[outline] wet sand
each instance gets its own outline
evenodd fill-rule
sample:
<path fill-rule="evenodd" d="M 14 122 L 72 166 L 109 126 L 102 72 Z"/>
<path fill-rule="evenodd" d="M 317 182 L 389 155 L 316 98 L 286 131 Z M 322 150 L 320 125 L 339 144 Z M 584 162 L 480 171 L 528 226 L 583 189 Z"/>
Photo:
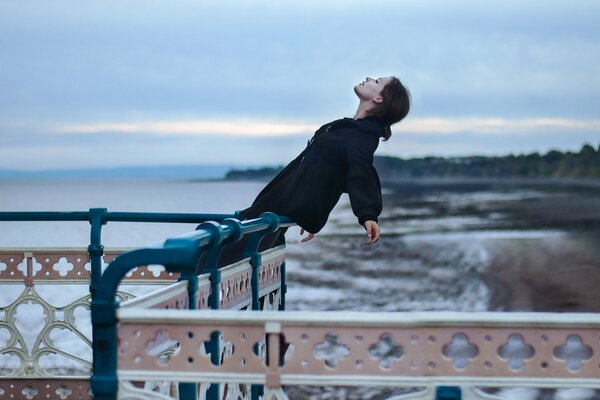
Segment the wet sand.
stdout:
<path fill-rule="evenodd" d="M 349 210 L 345 210 L 344 218 L 333 218 L 328 232 L 307 248 L 293 243 L 289 247 L 289 260 L 296 262 L 289 275 L 289 286 L 301 286 L 290 300 L 290 309 L 314 309 L 398 311 L 415 310 L 578 312 L 600 312 L 600 186 L 598 182 L 506 181 L 501 180 L 411 181 L 387 186 L 384 212 L 380 221 L 384 235 L 380 243 L 372 248 L 361 248 L 355 245 L 357 231 Z M 294 387 L 287 390 L 291 399 L 359 399 L 382 400 L 403 393 L 389 388 L 311 387 Z M 503 399 L 558 400 L 562 399 L 585 400 L 600 399 L 594 390 L 568 390 L 506 388 L 495 393 Z M 304 299 L 315 288 L 321 288 L 328 296 L 313 302 Z M 376 286 L 370 289 L 366 283 L 381 276 Z M 343 288 L 353 296 L 344 296 Z"/>
<path fill-rule="evenodd" d="M 543 239 L 513 239 L 486 241 L 484 245 L 491 258 L 489 270 L 483 274 L 483 281 L 491 291 L 490 310 L 499 311 L 589 312 L 600 312 L 600 242 L 596 235 L 573 234 L 566 237 L 551 237 Z"/>
<path fill-rule="evenodd" d="M 528 238 L 505 238 L 483 239 L 479 241 L 488 254 L 489 262 L 488 267 L 478 273 L 490 292 L 489 310 L 502 311 L 593 312 L 600 312 L 600 181 L 576 179 L 542 179 L 538 180 L 516 179 L 473 180 L 420 180 L 389 185 L 396 190 L 391 202 L 406 202 L 406 198 L 413 198 L 417 207 L 420 200 L 432 195 L 439 197 L 438 208 L 440 215 L 451 214 L 482 217 L 488 221 L 473 229 L 480 232 L 490 229 L 511 230 L 515 232 L 530 230 L 561 232 L 563 234 Z M 485 202 L 481 200 L 481 194 L 490 193 L 530 193 L 522 198 L 500 198 Z M 453 196 L 463 200 L 456 207 L 451 206 Z M 489 218 L 494 214 L 501 215 L 498 220 Z"/>

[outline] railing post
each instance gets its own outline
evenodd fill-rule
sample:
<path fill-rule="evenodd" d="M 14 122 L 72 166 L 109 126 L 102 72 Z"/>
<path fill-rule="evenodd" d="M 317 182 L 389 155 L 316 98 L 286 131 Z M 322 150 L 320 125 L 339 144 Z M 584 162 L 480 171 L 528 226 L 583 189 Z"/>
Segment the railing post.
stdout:
<path fill-rule="evenodd" d="M 462 393 L 460 387 L 452 386 L 441 386 L 436 388 L 436 400 L 462 400 Z"/>
<path fill-rule="evenodd" d="M 90 286 L 89 288 L 92 300 L 95 298 L 96 288 L 102 273 L 102 259 L 104 247 L 101 243 L 101 235 L 102 225 L 106 224 L 106 220 L 107 208 L 91 208 L 89 211 L 89 222 L 91 226 L 90 235 L 90 244 L 88 247 L 88 253 L 90 257 L 90 263 L 91 267 L 90 276 Z"/>
<path fill-rule="evenodd" d="M 197 229 L 205 229 L 211 232 L 212 235 L 210 247 L 206 254 L 203 272 L 210 272 L 211 293 L 208 299 L 208 304 L 210 308 L 216 310 L 220 308 L 221 294 L 221 272 L 218 268 L 218 262 L 224 243 L 223 243 L 221 224 L 207 222 L 199 225 Z M 213 365 L 220 365 L 221 360 L 220 341 L 220 331 L 213 331 L 211 335 L 209 342 L 205 344 L 207 352 L 211 354 L 211 361 Z M 211 384 L 206 395 L 207 400 L 219 400 L 220 396 L 220 384 L 211 382 Z"/>
<path fill-rule="evenodd" d="M 257 232 L 250 235 L 249 240 L 243 257 L 250 257 L 250 263 L 252 268 L 251 272 L 252 310 L 260 310 L 260 287 L 259 272 L 262 261 L 261 255 L 258 251 L 258 247 L 262 238 L 264 233 Z M 251 387 L 251 400 L 257 400 L 264 394 L 264 389 L 262 385 L 253 384 Z M 259 351 L 258 342 L 255 346 L 255 352 L 258 356 Z"/>
<path fill-rule="evenodd" d="M 220 298 L 221 273 L 216 262 L 215 264 L 207 267 L 207 272 L 210 272 L 211 292 L 208 301 L 209 307 L 214 310 L 220 309 L 220 304 L 221 296 Z M 214 365 L 220 365 L 221 358 L 220 349 L 220 331 L 213 331 L 211 334 L 210 340 L 207 347 L 207 351 L 211 356 L 211 363 Z M 220 396 L 220 384 L 211 382 L 211 384 L 207 392 L 207 400 L 219 400 Z M 216 249 L 212 249 L 214 252 Z"/>
<path fill-rule="evenodd" d="M 116 300 L 116 294 L 119 283 L 128 272 L 141 265 L 147 265 L 153 263 L 164 265 L 167 271 L 176 273 L 187 274 L 194 273 L 198 264 L 203 246 L 207 245 L 205 236 L 199 236 L 196 241 L 185 238 L 176 238 L 167 240 L 162 248 L 149 248 L 134 250 L 123 254 L 116 258 L 102 275 L 96 295 L 91 304 L 91 311 L 93 335 L 92 349 L 94 360 L 94 368 L 91 380 L 91 386 L 95 400 L 116 400 L 118 394 L 117 359 L 118 349 L 117 312 L 118 304 Z"/>
<path fill-rule="evenodd" d="M 270 212 L 262 213 L 260 217 L 264 217 L 271 218 L 272 222 L 271 227 L 262 232 L 257 232 L 250 235 L 243 256 L 246 257 L 250 257 L 252 269 L 251 281 L 252 297 L 252 310 L 261 310 L 260 297 L 260 278 L 259 274 L 262 261 L 262 257 L 259 251 L 260 243 L 264 236 L 279 229 L 280 219 L 276 214 Z M 264 389 L 262 385 L 251 385 L 251 400 L 258 400 L 264 393 Z M 258 355 L 258 344 L 255 349 L 255 351 Z"/>
<path fill-rule="evenodd" d="M 107 208 L 91 208 L 88 213 L 89 215 L 89 222 L 91 226 L 90 231 L 90 243 L 88 247 L 88 253 L 90 257 L 90 281 L 89 290 L 92 304 L 96 296 L 97 286 L 100 280 L 102 272 L 102 257 L 104 248 L 101 242 L 101 236 L 102 226 L 107 223 L 106 218 Z M 95 353 L 92 359 L 92 371 L 97 371 L 98 358 Z M 116 381 L 112 382 L 107 381 L 102 383 L 97 384 L 104 387 L 110 387 L 112 391 L 112 385 L 117 385 Z M 92 343 L 95 344 L 95 330 L 92 330 Z M 108 333 L 109 337 L 112 332 Z M 106 329 L 102 327 L 100 330 Z M 112 328 L 105 328 L 110 330 Z"/>
<path fill-rule="evenodd" d="M 252 268 L 251 282 L 252 296 L 252 310 L 261 310 L 260 297 L 260 277 L 259 275 L 260 271 L 260 267 L 262 263 L 262 257 L 260 253 L 256 253 L 251 256 L 251 261 L 250 261 Z"/>
<path fill-rule="evenodd" d="M 280 304 L 278 310 L 280 311 L 284 311 L 285 309 L 285 301 L 287 289 L 286 268 L 286 258 L 284 258 L 284 262 L 282 264 L 280 269 L 281 289 L 281 297 Z M 285 236 L 281 235 L 283 244 L 285 245 Z"/>
<path fill-rule="evenodd" d="M 191 274 L 189 273 L 185 273 L 180 275 L 179 281 L 185 280 L 189 283 L 187 284 L 188 302 L 188 309 L 193 310 L 197 309 L 197 299 L 198 281 L 198 277 L 195 273 Z M 194 381 L 189 383 L 179 383 L 178 387 L 179 389 L 179 398 L 184 399 L 196 400 L 198 396 L 198 385 Z"/>

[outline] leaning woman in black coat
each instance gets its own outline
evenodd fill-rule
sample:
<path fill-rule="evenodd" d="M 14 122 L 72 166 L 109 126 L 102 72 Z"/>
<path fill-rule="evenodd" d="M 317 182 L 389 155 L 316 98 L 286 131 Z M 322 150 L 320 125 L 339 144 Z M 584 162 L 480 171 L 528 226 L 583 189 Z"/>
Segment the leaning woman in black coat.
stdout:
<path fill-rule="evenodd" d="M 312 239 L 325 225 L 329 215 L 343 192 L 348 193 L 353 211 L 369 237 L 368 244 L 376 243 L 380 235 L 378 217 L 382 210 L 382 201 L 379 177 L 373 165 L 373 155 L 378 146 L 380 138 L 387 141 L 391 135 L 391 125 L 401 120 L 408 114 L 410 106 L 409 92 L 396 77 L 373 78 L 368 77 L 353 89 L 360 102 L 354 118 L 343 118 L 324 125 L 317 130 L 302 153 L 285 167 L 259 194 L 250 207 L 240 212 L 240 219 L 258 218 L 263 212 L 270 211 L 289 218 L 301 227 L 301 233 L 308 232 L 302 243 Z M 220 259 L 220 267 L 238 260 L 245 244 L 244 240 L 226 248 Z M 261 241 L 260 251 L 269 248 L 278 243 L 286 229 L 282 229 L 276 233 L 268 235 Z"/>

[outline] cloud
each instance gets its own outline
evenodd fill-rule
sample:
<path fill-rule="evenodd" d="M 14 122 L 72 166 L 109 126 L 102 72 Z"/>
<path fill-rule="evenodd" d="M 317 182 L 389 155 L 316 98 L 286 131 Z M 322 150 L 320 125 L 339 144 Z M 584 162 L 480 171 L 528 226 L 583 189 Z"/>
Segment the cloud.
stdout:
<path fill-rule="evenodd" d="M 565 130 L 569 129 L 574 130 L 591 130 L 596 129 L 600 130 L 600 120 L 590 120 L 559 118 L 541 118 L 519 119 L 493 118 L 432 118 L 408 118 L 405 122 L 401 122 L 398 127 L 399 131 L 406 132 L 430 134 L 430 133 L 441 134 L 454 134 L 464 132 L 470 132 L 476 134 L 504 133 L 517 134 L 545 134 L 550 130 Z"/>
<path fill-rule="evenodd" d="M 315 131 L 319 126 L 308 124 L 291 122 L 287 123 L 255 121 L 246 119 L 232 120 L 216 120 L 155 121 L 151 122 L 125 122 L 61 125 L 55 128 L 56 133 L 90 133 L 111 132 L 134 133 L 158 135 L 215 135 L 244 136 L 263 137 L 297 135 Z"/>
<path fill-rule="evenodd" d="M 414 104 L 408 119 L 392 129 L 400 135 L 379 147 L 396 155 L 500 153 L 554 146 L 573 148 L 598 135 L 598 107 L 600 103 L 600 2 L 581 0 L 483 2 L 478 0 L 362 1 L 299 2 L 253 1 L 236 2 L 171 0 L 91 1 L 78 7 L 65 0 L 31 2 L 0 2 L 0 149 L 0 164 L 20 166 L 59 164 L 76 167 L 90 164 L 173 163 L 222 158 L 221 153 L 269 163 L 285 161 L 306 143 L 306 139 L 321 123 L 352 114 L 358 104 L 351 87 L 366 76 L 398 75 L 411 91 Z M 10 127 L 6 121 L 24 122 Z"/>
<path fill-rule="evenodd" d="M 53 130 L 59 133 L 99 133 L 103 132 L 156 135 L 190 135 L 194 136 L 217 135 L 252 137 L 272 137 L 302 135 L 312 134 L 320 125 L 316 124 L 293 122 L 294 121 L 275 122 L 247 119 L 211 119 L 199 120 L 159 121 L 133 122 L 114 122 L 58 125 Z M 443 134 L 448 135 L 466 132 L 477 134 L 494 134 L 499 133 L 522 134 L 545 134 L 551 130 L 600 130 L 600 120 L 557 118 L 548 117 L 544 118 L 523 118 L 519 119 L 474 117 L 464 118 L 426 117 L 422 118 L 415 117 L 407 119 L 394 126 L 394 131 L 427 134 Z"/>

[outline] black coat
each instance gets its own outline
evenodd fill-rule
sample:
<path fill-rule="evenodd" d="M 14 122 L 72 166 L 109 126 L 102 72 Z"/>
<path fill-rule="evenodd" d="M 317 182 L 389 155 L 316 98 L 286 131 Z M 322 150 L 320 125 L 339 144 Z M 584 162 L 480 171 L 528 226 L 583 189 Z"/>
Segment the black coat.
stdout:
<path fill-rule="evenodd" d="M 382 209 L 381 187 L 377 172 L 373 165 L 373 156 L 383 132 L 383 128 L 374 117 L 358 119 L 345 118 L 334 121 L 319 128 L 300 155 L 286 166 L 259 194 L 251 206 L 241 212 L 241 218 L 255 218 L 265 211 L 271 211 L 290 218 L 309 233 L 316 233 L 323 228 L 331 211 L 338 201 L 342 193 L 348 192 L 353 212 L 362 226 L 368 220 L 376 221 Z"/>

